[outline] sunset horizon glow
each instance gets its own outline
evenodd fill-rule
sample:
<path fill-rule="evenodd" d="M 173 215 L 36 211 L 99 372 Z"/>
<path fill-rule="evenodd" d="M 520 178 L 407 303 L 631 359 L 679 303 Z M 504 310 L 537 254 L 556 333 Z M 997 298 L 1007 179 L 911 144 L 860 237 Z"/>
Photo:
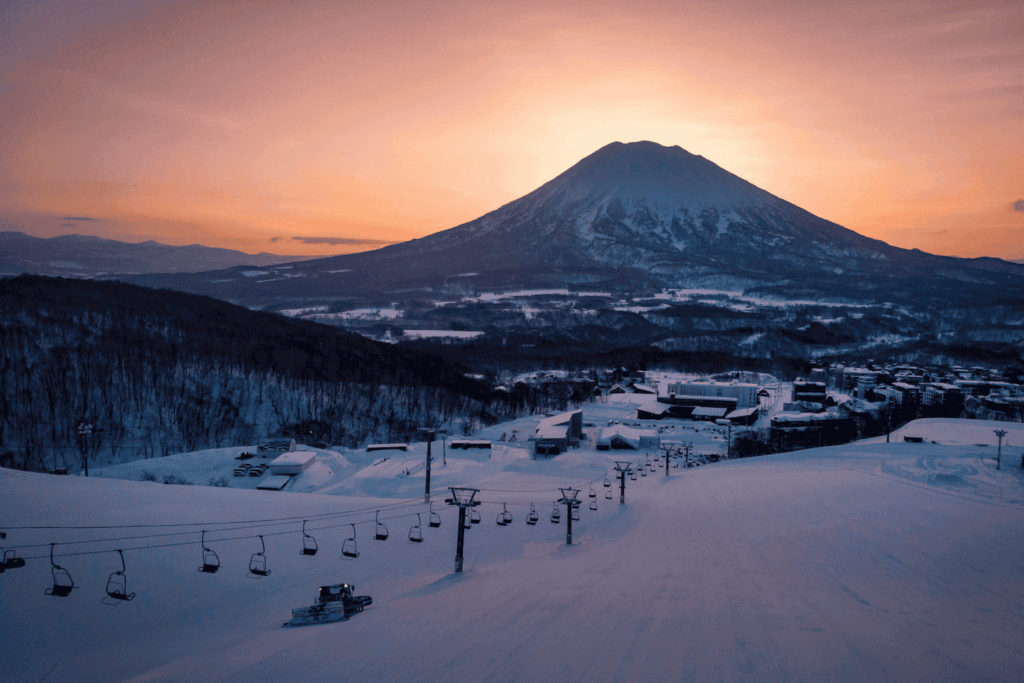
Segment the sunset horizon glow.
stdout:
<path fill-rule="evenodd" d="M 534 190 L 608 143 L 647 140 L 697 153 L 753 184 L 832 222 L 896 246 L 961 257 L 1024 258 L 1024 83 L 1024 12 L 1014 2 L 828 2 L 727 0 L 712 2 L 481 3 L 265 2 L 15 2 L 0 7 L 0 228 L 45 237 L 73 233 L 137 242 L 145 240 L 302 255 L 350 253 L 417 238 L 473 220 Z"/>

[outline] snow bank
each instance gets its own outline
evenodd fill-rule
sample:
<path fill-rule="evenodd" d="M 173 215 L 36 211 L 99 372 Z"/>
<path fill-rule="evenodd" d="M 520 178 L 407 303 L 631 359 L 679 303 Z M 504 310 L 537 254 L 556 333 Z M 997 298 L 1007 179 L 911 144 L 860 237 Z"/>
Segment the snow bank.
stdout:
<path fill-rule="evenodd" d="M 440 529 L 429 528 L 423 497 L 424 443 L 381 462 L 362 451 L 317 452 L 317 463 L 293 483 L 328 465 L 339 469 L 318 483 L 318 493 L 250 491 L 0 471 L 0 508 L 8 546 L 29 558 L 27 566 L 0 574 L 0 642 L 18 656 L 5 658 L 3 680 L 91 681 L 129 680 L 312 681 L 519 681 L 560 679 L 593 681 L 820 680 L 853 681 L 1017 681 L 1024 661 L 1020 579 L 1024 570 L 1024 476 L 1019 467 L 993 470 L 990 447 L 927 444 L 856 444 L 711 465 L 628 481 L 625 507 L 603 497 L 601 481 L 616 454 L 581 449 L 536 462 L 524 448 L 495 443 L 493 451 L 449 451 L 446 467 L 435 461 L 432 474 Z M 348 622 L 290 630 L 281 628 L 293 608 L 311 604 L 319 585 L 349 581 L 374 604 Z M 466 574 L 452 575 L 455 509 L 440 503 L 446 486 L 478 486 L 483 522 L 466 531 Z M 596 482 L 598 511 L 583 506 L 572 546 L 565 546 L 565 526 L 547 521 L 559 487 L 575 485 L 586 502 L 591 480 Z M 114 608 L 99 604 L 109 573 L 121 567 L 114 548 L 124 549 L 128 586 L 137 599 Z M 77 584 L 70 598 L 47 597 L 49 542 Z M 263 534 L 270 577 L 255 581 L 245 575 L 250 556 L 261 549 L 256 533 Z M 223 564 L 217 575 L 199 574 L 201 529 Z M 301 520 L 321 548 L 315 557 L 301 555 Z M 351 534 L 355 523 L 360 558 L 341 560 L 340 546 Z M 22 528 L 142 524 L 194 525 L 112 529 Z M 391 533 L 385 542 L 372 540 L 376 511 Z M 515 518 L 509 527 L 496 526 L 494 517 L 507 506 Z M 423 528 L 423 544 L 407 543 L 410 526 Z M 542 518 L 535 527 L 524 524 L 532 502 Z M 74 540 L 117 539 L 93 545 Z"/>

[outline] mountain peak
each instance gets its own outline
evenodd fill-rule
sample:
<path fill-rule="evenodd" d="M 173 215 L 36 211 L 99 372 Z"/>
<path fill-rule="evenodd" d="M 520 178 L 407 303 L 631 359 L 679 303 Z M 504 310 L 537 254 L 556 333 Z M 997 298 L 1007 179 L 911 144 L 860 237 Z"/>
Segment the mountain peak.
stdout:
<path fill-rule="evenodd" d="M 535 192 L 536 198 L 546 202 L 601 197 L 606 201 L 630 201 L 641 198 L 650 203 L 673 209 L 686 208 L 695 214 L 709 206 L 725 207 L 758 205 L 777 200 L 773 196 L 700 156 L 692 154 L 679 146 L 665 146 L 649 140 L 628 143 L 614 142 L 606 145 L 582 160 Z"/>

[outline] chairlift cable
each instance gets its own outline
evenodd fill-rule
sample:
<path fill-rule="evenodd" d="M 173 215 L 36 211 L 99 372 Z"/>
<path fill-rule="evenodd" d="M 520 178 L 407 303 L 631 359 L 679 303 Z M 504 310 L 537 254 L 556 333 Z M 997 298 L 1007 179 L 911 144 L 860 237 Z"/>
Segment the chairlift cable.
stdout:
<path fill-rule="evenodd" d="M 220 522 L 213 521 L 177 523 L 145 524 L 95 525 L 47 525 L 25 526 L 4 526 L 4 530 L 76 530 L 109 529 L 150 528 L 229 526 L 252 524 L 265 524 L 275 522 L 300 521 L 304 519 L 310 520 L 324 518 L 331 518 L 375 510 L 411 505 L 422 504 L 419 499 L 408 499 L 388 504 L 329 513 L 325 513 L 265 519 L 228 521 Z"/>
<path fill-rule="evenodd" d="M 124 536 L 96 539 L 65 541 L 61 541 L 61 545 L 101 543 L 112 543 L 127 540 L 143 540 L 153 538 L 162 538 L 195 534 L 194 530 L 153 534 L 147 534 L 132 536 Z M 249 522 L 224 523 L 228 528 L 207 530 L 211 532 L 228 532 L 249 529 L 259 529 L 301 522 L 309 517 L 301 519 L 289 519 L 282 521 L 261 522 L 256 520 Z M 395 510 L 423 505 L 422 501 L 409 501 L 373 509 L 386 509 Z M 330 516 L 321 516 L 320 522 L 370 511 L 368 510 L 356 510 L 343 513 L 330 513 Z M 12 549 L 25 549 L 43 547 L 48 547 L 49 543 L 39 543 L 5 547 Z M 68 530 L 79 529 L 84 530 L 88 527 L 22 527 L 22 529 L 64 529 Z M 331 529 L 350 524 L 347 522 L 339 525 L 309 526 L 309 530 Z M 89 527 L 94 529 L 107 528 L 144 528 L 149 525 L 130 525 L 123 527 Z M 394 519 L 410 516 L 416 513 L 387 517 L 383 519 Z M 189 525 L 151 525 L 155 527 L 180 526 Z"/>

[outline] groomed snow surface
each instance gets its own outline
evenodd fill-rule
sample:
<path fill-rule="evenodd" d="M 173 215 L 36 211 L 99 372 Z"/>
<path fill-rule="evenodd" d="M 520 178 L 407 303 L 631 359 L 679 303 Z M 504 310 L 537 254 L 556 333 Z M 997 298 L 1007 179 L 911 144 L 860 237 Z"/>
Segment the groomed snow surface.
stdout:
<path fill-rule="evenodd" d="M 430 529 L 422 495 L 422 444 L 405 453 L 348 451 L 304 473 L 306 493 L 255 491 L 98 478 L 62 477 L 0 470 L 0 525 L 28 565 L 0 574 L 2 681 L 246 681 L 1020 681 L 1024 663 L 1024 477 L 1019 466 L 1024 435 L 1018 424 L 1004 441 L 1002 470 L 995 472 L 995 436 L 984 445 L 943 445 L 941 435 L 962 433 L 961 422 L 943 421 L 904 428 L 935 443 L 856 444 L 703 466 L 628 480 L 625 506 L 605 498 L 604 473 L 615 458 L 637 461 L 638 454 L 582 449 L 535 462 L 526 448 L 496 444 L 492 451 L 450 451 L 444 466 L 434 443 L 433 491 L 442 526 Z M 285 630 L 291 609 L 312 604 L 320 584 L 350 582 L 374 604 L 347 622 Z M 482 523 L 466 531 L 466 573 L 452 574 L 457 512 L 441 502 L 449 484 L 480 487 Z M 583 501 L 572 547 L 565 544 L 565 508 L 558 526 L 549 521 L 558 486 L 576 485 Z M 128 589 L 138 597 L 112 608 L 100 603 L 109 573 L 121 568 L 117 553 L 74 554 L 124 548 Z M 67 599 L 43 595 L 50 582 L 49 542 L 77 585 Z M 261 549 L 256 533 L 265 535 L 268 578 L 246 577 L 250 556 Z M 201 574 L 200 529 L 223 565 L 217 574 Z M 356 523 L 359 559 L 339 557 L 351 521 Z M 301 555 L 301 519 L 321 548 L 314 557 Z M 417 511 L 422 514 L 423 544 L 406 541 Z M 388 541 L 373 540 L 377 509 L 389 530 Z M 494 524 L 504 502 L 515 518 L 508 528 Z M 531 501 L 541 517 L 537 526 L 525 525 Z M 594 480 L 598 511 L 589 510 L 589 481 Z M 22 527 L 119 526 L 113 530 Z M 92 545 L 73 541 L 120 538 Z"/>

